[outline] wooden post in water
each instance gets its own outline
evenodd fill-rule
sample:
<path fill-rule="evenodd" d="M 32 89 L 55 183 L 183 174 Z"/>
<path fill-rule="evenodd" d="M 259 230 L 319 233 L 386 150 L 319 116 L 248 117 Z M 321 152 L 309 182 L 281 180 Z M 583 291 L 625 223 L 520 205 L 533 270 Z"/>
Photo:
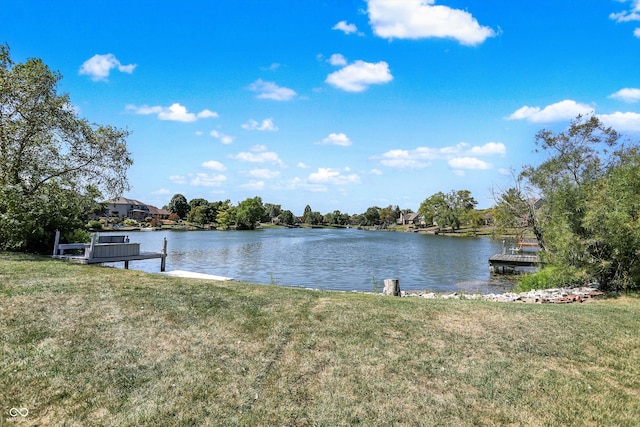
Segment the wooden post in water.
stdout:
<path fill-rule="evenodd" d="M 384 287 L 383 294 L 386 295 L 397 296 L 401 296 L 401 292 L 399 284 L 399 279 L 384 279 Z"/>
<path fill-rule="evenodd" d="M 163 239 L 163 245 L 162 252 L 163 256 L 161 258 L 161 262 L 160 271 L 163 272 L 165 271 L 166 260 L 167 250 L 167 239 L 165 236 Z"/>

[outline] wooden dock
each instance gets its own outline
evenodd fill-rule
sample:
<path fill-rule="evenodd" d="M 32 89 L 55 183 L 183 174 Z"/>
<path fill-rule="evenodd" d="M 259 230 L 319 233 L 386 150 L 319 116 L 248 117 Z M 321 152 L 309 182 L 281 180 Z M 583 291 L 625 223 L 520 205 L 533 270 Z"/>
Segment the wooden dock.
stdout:
<path fill-rule="evenodd" d="M 96 264 L 118 262 L 124 262 L 124 268 L 128 269 L 130 261 L 154 259 L 161 259 L 160 271 L 164 273 L 167 253 L 167 239 L 163 238 L 163 247 L 161 252 L 140 252 L 140 243 L 130 243 L 125 236 L 100 236 L 96 233 L 92 234 L 91 244 L 81 243 L 59 244 L 60 234 L 58 230 L 56 233 L 53 254 L 53 258 L 62 259 L 83 264 Z M 73 254 L 65 253 L 65 251 L 83 252 L 79 254 Z"/>
<path fill-rule="evenodd" d="M 525 254 L 497 254 L 489 257 L 489 264 L 492 273 L 501 274 L 512 274 L 517 273 L 524 268 L 534 268 L 539 266 L 542 263 L 537 255 Z"/>

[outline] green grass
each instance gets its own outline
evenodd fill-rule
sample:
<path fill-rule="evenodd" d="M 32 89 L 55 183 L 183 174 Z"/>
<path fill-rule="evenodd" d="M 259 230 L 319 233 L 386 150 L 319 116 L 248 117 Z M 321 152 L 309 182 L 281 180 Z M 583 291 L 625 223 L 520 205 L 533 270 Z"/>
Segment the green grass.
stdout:
<path fill-rule="evenodd" d="M 22 425 L 310 425 L 325 426 L 348 425 L 592 425 L 636 426 L 640 421 L 640 298 L 630 296 L 578 305 L 542 305 L 504 304 L 472 300 L 433 300 L 293 289 L 283 287 L 174 278 L 118 269 L 77 265 L 35 257 L 0 253 L 0 423 L 15 421 Z M 28 417 L 10 417 L 10 408 L 28 408 Z"/>

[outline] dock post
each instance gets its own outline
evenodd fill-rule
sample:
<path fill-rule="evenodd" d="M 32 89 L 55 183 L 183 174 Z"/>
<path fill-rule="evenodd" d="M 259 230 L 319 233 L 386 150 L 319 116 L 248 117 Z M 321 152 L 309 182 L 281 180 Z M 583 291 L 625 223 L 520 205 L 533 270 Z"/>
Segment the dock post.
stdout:
<path fill-rule="evenodd" d="M 163 245 L 162 252 L 163 256 L 161 258 L 161 263 L 160 270 L 161 272 L 165 272 L 165 268 L 167 251 L 167 239 L 165 236 L 163 239 Z"/>
<path fill-rule="evenodd" d="M 124 262 L 124 269 L 129 269 L 129 262 L 130 261 L 126 260 Z"/>
<path fill-rule="evenodd" d="M 93 258 L 94 250 L 96 242 L 97 244 L 98 237 L 97 233 L 92 233 L 91 238 L 91 243 L 90 245 L 88 257 L 87 257 L 89 260 Z"/>
<path fill-rule="evenodd" d="M 384 279 L 384 289 L 383 294 L 386 295 L 397 296 L 401 296 L 401 292 L 399 283 L 399 279 Z"/>
<path fill-rule="evenodd" d="M 58 230 L 56 230 L 54 244 L 53 255 L 55 258 L 58 254 L 58 248 L 60 237 L 60 231 Z"/>

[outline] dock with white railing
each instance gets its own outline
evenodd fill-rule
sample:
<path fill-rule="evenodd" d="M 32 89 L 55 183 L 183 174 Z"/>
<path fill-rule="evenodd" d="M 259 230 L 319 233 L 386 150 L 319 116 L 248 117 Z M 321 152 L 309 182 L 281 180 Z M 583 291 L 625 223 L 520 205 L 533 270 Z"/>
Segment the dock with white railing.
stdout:
<path fill-rule="evenodd" d="M 111 235 L 105 236 L 101 236 L 97 233 L 92 234 L 91 243 L 77 243 L 63 244 L 59 243 L 60 239 L 60 232 L 56 231 L 53 254 L 53 258 L 59 259 L 63 259 L 83 264 L 95 264 L 119 262 L 124 262 L 124 268 L 128 269 L 130 261 L 157 259 L 161 259 L 160 271 L 164 273 L 167 253 L 167 239 L 163 238 L 163 246 L 161 252 L 140 252 L 140 243 L 131 243 L 127 236 Z"/>

